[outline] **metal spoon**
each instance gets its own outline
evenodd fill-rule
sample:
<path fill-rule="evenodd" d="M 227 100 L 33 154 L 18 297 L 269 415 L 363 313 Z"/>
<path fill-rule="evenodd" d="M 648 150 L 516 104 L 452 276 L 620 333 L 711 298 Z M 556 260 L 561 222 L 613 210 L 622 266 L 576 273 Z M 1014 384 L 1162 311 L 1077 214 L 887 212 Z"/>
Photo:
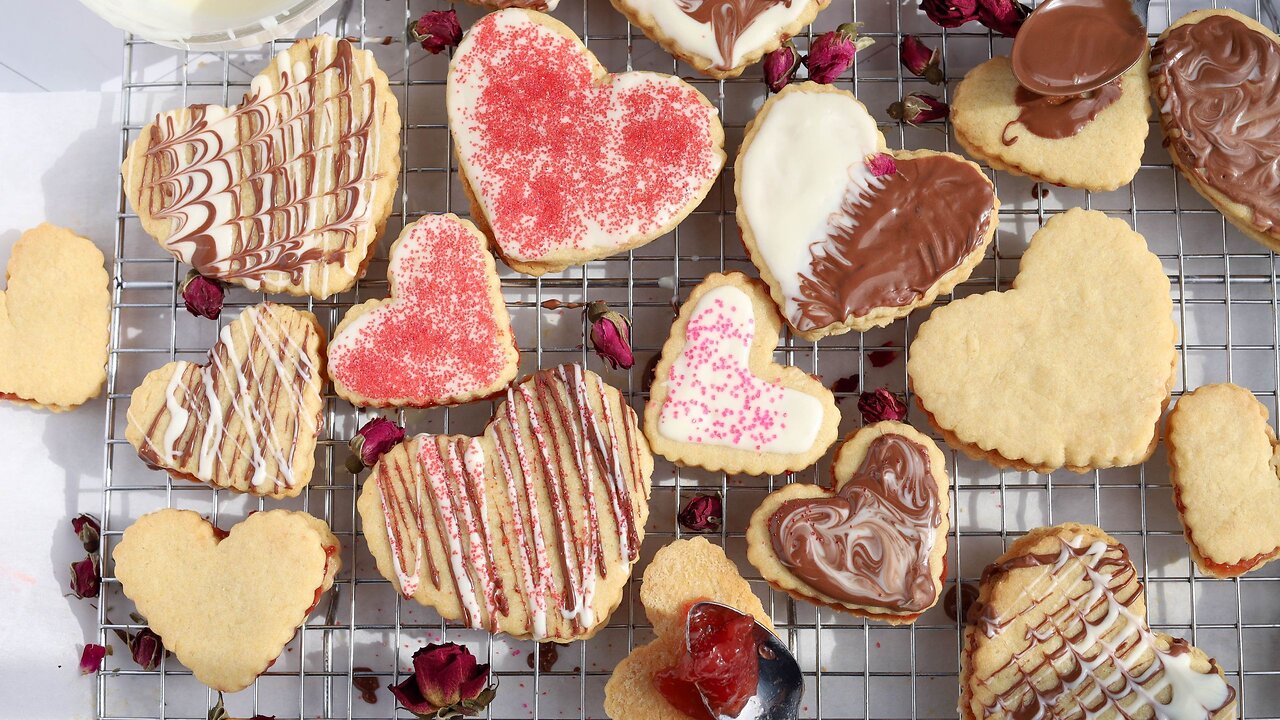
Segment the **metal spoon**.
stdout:
<path fill-rule="evenodd" d="M 1023 87 L 1039 95 L 1065 96 L 1078 95 L 1095 90 L 1113 81 L 1137 63 L 1148 49 L 1146 22 L 1148 0 L 1045 0 L 1024 21 L 1014 40 L 1011 58 L 1013 73 Z"/>
<path fill-rule="evenodd" d="M 709 712 L 719 720 L 794 720 L 798 717 L 800 700 L 803 690 L 803 678 L 798 664 L 785 644 L 763 625 L 756 621 L 755 630 L 758 643 L 758 677 L 756 694 L 750 698 L 740 713 L 735 716 L 720 714 L 701 696 Z M 686 648 L 689 641 L 689 631 L 695 619 L 720 624 L 745 614 L 729 606 L 710 601 L 700 601 L 690 608 L 686 623 Z"/>

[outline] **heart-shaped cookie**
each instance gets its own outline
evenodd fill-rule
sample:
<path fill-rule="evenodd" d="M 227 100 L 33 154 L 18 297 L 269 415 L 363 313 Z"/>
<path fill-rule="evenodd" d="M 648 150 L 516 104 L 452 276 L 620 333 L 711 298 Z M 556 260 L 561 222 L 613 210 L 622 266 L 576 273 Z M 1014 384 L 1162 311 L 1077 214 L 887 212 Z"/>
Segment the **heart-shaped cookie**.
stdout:
<path fill-rule="evenodd" d="M 56 225 L 43 224 L 24 233 L 13 247 L 7 268 L 6 289 L 0 291 L 0 398 L 57 411 L 70 410 L 100 393 L 106 378 L 111 300 L 103 254 L 92 242 Z"/>
<path fill-rule="evenodd" d="M 341 565 L 339 542 L 325 522 L 303 512 L 276 510 L 256 512 L 224 533 L 191 510 L 162 509 L 143 516 L 126 529 L 112 554 L 121 587 L 168 649 L 203 683 L 220 692 L 237 692 L 248 686 L 273 663 L 318 602 L 321 594 L 330 588 Z"/>
<path fill-rule="evenodd" d="M 465 0 L 470 4 L 492 9 L 523 8 L 547 12 L 554 11 L 558 4 L 559 0 Z M 455 3 L 460 0 L 450 0 Z"/>
<path fill-rule="evenodd" d="M 985 459 L 997 466 L 1047 472 L 1063 467 L 1076 471 L 1138 464 L 1151 455 L 1157 439 L 1157 426 L 1173 385 L 1177 335 L 1168 281 L 1158 257 L 1147 249 L 1146 240 L 1121 220 L 1077 208 L 1055 216 L 1033 235 L 1010 290 L 966 297 L 934 310 L 909 347 L 908 374 L 919 404 L 947 442 L 975 459 Z"/>
<path fill-rule="evenodd" d="M 790 484 L 768 495 L 752 515 L 747 529 L 748 559 L 772 586 L 803 600 L 896 624 L 913 621 L 937 602 L 946 570 L 949 488 L 944 456 L 933 441 L 906 424 L 887 421 L 863 427 L 841 444 L 832 467 L 833 486 L 830 490 L 812 485 Z"/>
<path fill-rule="evenodd" d="M 367 301 L 348 310 L 328 346 L 328 372 L 338 395 L 357 405 L 385 407 L 426 407 L 458 404 L 495 394 L 516 376 L 519 357 L 493 259 L 486 248 L 487 240 L 471 223 L 451 214 L 426 216 L 406 227 L 391 249 L 388 269 L 389 299 Z"/>
<path fill-rule="evenodd" d="M 323 331 L 313 314 L 275 303 L 267 302 L 246 308 L 234 321 L 223 327 L 205 365 L 182 361 L 170 363 L 149 373 L 132 394 L 127 412 L 126 436 L 144 462 L 175 477 L 262 496 L 278 498 L 298 496 L 311 478 L 316 441 L 323 423 Z"/>
<path fill-rule="evenodd" d="M 705 75 L 720 79 L 736 77 L 749 65 L 780 46 L 782 42 L 798 33 L 828 5 L 831 0 L 612 0 L 613 6 L 668 52 L 690 64 Z"/>
<path fill-rule="evenodd" d="M 253 79 L 251 88 L 237 107 L 198 105 L 162 113 L 136 135 L 122 168 L 125 191 L 144 228 L 167 252 L 206 275 L 262 292 L 285 292 L 322 298 L 347 290 L 360 278 L 391 209 L 398 177 L 400 120 L 395 97 L 371 52 L 353 47 L 347 40 L 324 35 L 296 42 Z"/>
<path fill-rule="evenodd" d="M 930 151 L 889 151 L 869 112 L 852 94 L 824 84 L 792 84 L 768 100 L 748 128 L 735 165 L 737 216 L 744 243 L 790 327 L 806 339 L 883 326 L 927 304 L 969 277 L 994 235 L 999 204 L 992 184 L 978 166 L 953 154 Z"/>
<path fill-rule="evenodd" d="M 1169 416 L 1166 436 L 1175 501 L 1192 555 L 1201 571 L 1216 577 L 1235 577 L 1256 569 L 1280 555 L 1280 445 L 1268 420 L 1267 409 L 1247 389 L 1231 384 L 1206 385 L 1180 398 Z"/>
<path fill-rule="evenodd" d="M 1224 678 L 1217 663 L 1186 641 L 1153 631 L 1147 626 L 1144 588 L 1124 546 L 1097 527 L 1072 523 L 1032 531 L 1017 541 L 983 572 L 978 599 L 969 609 L 961 658 L 961 720 L 1011 720 L 1027 718 L 1199 718 L 1223 720 L 1236 718 L 1235 691 Z"/>
<path fill-rule="evenodd" d="M 763 283 L 739 273 L 711 274 L 693 290 L 682 306 L 656 367 L 645 414 L 645 434 L 655 452 L 672 461 L 730 473 L 773 474 L 804 469 L 816 462 L 836 439 L 840 414 L 832 394 L 820 381 L 798 369 L 772 362 L 782 323 Z"/>
<path fill-rule="evenodd" d="M 1280 133 L 1275 132 L 1280 120 L 1280 37 L 1260 23 L 1233 10 L 1196 10 L 1178 20 L 1161 35 L 1153 51 L 1150 78 L 1168 148 L 1175 164 L 1189 183 L 1246 234 L 1274 250 L 1280 250 Z"/>
<path fill-rule="evenodd" d="M 717 111 L 699 91 L 675 77 L 649 72 L 608 73 L 566 25 L 542 13 L 510 8 L 485 16 L 470 28 L 451 61 L 446 97 L 449 121 L 464 184 L 472 200 L 474 219 L 492 238 L 498 254 L 517 271 L 539 275 L 619 253 L 651 241 L 671 230 L 703 200 L 724 164 L 723 131 Z"/>
<path fill-rule="evenodd" d="M 975 67 L 957 84 L 951 108 L 951 119 L 956 138 L 968 153 L 996 169 L 1024 175 L 1040 181 L 1095 191 L 1111 191 L 1131 181 L 1140 168 L 1148 130 L 1150 108 L 1147 75 L 1149 60 L 1145 53 L 1136 65 L 1110 84 L 1098 90 L 1063 101 L 1036 95 L 1022 88 L 1015 77 L 1009 57 L 999 56 Z"/>
<path fill-rule="evenodd" d="M 481 437 L 418 435 L 388 451 L 376 464 L 357 501 L 365 536 L 380 571 L 406 597 L 436 608 L 441 615 L 490 632 L 560 642 L 592 637 L 618 604 L 643 540 L 653 462 L 633 411 L 618 391 L 578 364 L 539 371 L 510 389 Z"/>

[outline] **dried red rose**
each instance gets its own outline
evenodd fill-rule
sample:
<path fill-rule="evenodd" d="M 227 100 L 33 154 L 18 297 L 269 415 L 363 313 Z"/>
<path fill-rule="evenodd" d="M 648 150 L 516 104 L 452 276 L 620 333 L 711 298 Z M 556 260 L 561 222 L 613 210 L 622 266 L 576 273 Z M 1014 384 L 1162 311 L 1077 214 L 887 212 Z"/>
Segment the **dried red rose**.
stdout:
<path fill-rule="evenodd" d="M 96 644 L 86 644 L 83 649 L 79 664 L 79 668 L 82 675 L 88 675 L 99 671 L 104 659 L 107 654 L 107 649 L 105 646 Z"/>
<path fill-rule="evenodd" d="M 457 46 L 462 38 L 462 31 L 455 11 L 451 9 L 444 11 L 429 11 L 409 25 L 408 32 L 413 42 L 418 43 L 431 54 L 437 54 L 449 48 Z"/>
<path fill-rule="evenodd" d="M 865 392 L 860 395 L 858 407 L 862 415 L 864 424 L 871 424 L 886 420 L 899 421 L 906 420 L 908 409 L 904 402 L 896 395 L 885 388 L 879 388 L 872 392 Z"/>
<path fill-rule="evenodd" d="M 225 298 L 225 287 L 220 281 L 203 276 L 192 269 L 188 274 L 181 287 L 180 292 L 185 306 L 188 312 L 197 317 L 216 319 L 220 316 Z"/>
<path fill-rule="evenodd" d="M 778 93 L 793 80 L 796 73 L 802 62 L 802 56 L 791 41 L 787 41 L 780 47 L 764 56 L 762 63 L 764 79 L 767 86 L 771 92 Z"/>
<path fill-rule="evenodd" d="M 868 169 L 874 177 L 879 177 L 889 175 L 893 175 L 897 173 L 897 167 L 896 160 L 890 155 L 886 153 L 878 153 L 867 157 L 864 161 Z"/>
<path fill-rule="evenodd" d="M 375 464 L 383 454 L 404 440 L 405 432 L 403 428 L 387 418 L 375 417 L 364 424 L 348 443 L 352 453 L 348 459 L 346 468 L 355 474 Z"/>
<path fill-rule="evenodd" d="M 452 717 L 477 714 L 489 705 L 496 693 L 496 686 L 489 685 L 489 664 L 479 664 L 468 649 L 455 643 L 428 644 L 413 654 L 413 674 L 397 685 L 387 686 L 403 707 L 420 718 L 433 717 Z"/>
<path fill-rule="evenodd" d="M 815 82 L 826 84 L 832 83 L 853 64 L 856 53 L 874 43 L 874 39 L 857 34 L 862 23 L 851 22 L 840 25 L 837 29 L 823 34 L 814 40 L 804 61 L 808 68 L 809 79 Z"/>
<path fill-rule="evenodd" d="M 1007 37 L 1015 37 L 1023 22 L 1030 13 L 1032 9 L 1015 0 L 979 0 L 977 10 L 979 21 L 985 26 L 998 33 Z"/>
<path fill-rule="evenodd" d="M 635 362 L 631 341 L 631 320 L 625 316 L 610 309 L 606 302 L 597 300 L 589 303 L 586 312 L 590 328 L 589 336 L 594 350 L 612 369 L 630 369 Z"/>
<path fill-rule="evenodd" d="M 900 43 L 899 52 L 899 58 L 902 65 L 915 76 L 924 78 L 931 84 L 938 85 L 944 83 L 944 75 L 941 69 L 941 53 L 939 49 L 931 48 L 914 35 L 905 35 Z"/>
<path fill-rule="evenodd" d="M 127 642 L 133 661 L 145 670 L 153 670 L 158 667 L 166 652 L 161 638 L 147 626 L 128 638 Z"/>
<path fill-rule="evenodd" d="M 677 517 L 678 521 L 682 527 L 693 532 L 712 532 L 718 530 L 722 523 L 723 505 L 721 497 L 717 494 L 698 494 L 691 498 Z"/>
<path fill-rule="evenodd" d="M 898 351 L 890 349 L 882 349 L 873 351 L 868 354 L 868 360 L 874 368 L 879 368 L 884 367 L 892 363 L 899 355 Z M 883 344 L 881 348 L 887 348 L 892 346 L 892 340 Z"/>
<path fill-rule="evenodd" d="M 978 17 L 978 0 L 921 0 L 921 6 L 928 18 L 940 26 L 946 28 L 953 28 L 958 27 Z"/>
<path fill-rule="evenodd" d="M 948 104 L 931 95 L 924 93 L 911 93 L 904 97 L 901 101 L 893 103 L 887 110 L 888 115 L 893 119 L 915 125 L 945 118 L 949 115 L 950 108 Z"/>
<path fill-rule="evenodd" d="M 91 555 L 70 565 L 71 572 L 70 585 L 73 594 L 79 599 L 94 598 L 98 597 L 100 590 L 100 582 L 98 560 L 96 555 Z"/>
<path fill-rule="evenodd" d="M 88 514 L 81 514 L 71 520 L 72 527 L 87 553 L 97 553 L 100 548 L 100 525 L 96 518 Z"/>

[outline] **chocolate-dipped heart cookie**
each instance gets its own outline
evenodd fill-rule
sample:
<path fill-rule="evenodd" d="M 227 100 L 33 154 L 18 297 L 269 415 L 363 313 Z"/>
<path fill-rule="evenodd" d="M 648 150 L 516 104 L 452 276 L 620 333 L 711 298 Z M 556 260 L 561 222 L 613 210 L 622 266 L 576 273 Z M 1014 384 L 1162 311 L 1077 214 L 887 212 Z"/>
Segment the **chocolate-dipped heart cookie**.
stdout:
<path fill-rule="evenodd" d="M 999 205 L 992 184 L 976 165 L 952 154 L 929 151 L 890 151 L 869 112 L 851 93 L 824 85 L 805 83 L 789 86 L 766 102 L 749 126 L 735 165 L 737 218 L 747 250 L 791 328 L 806 339 L 883 326 L 946 293 L 968 277 L 994 236 Z"/>
<path fill-rule="evenodd" d="M 768 495 L 751 517 L 747 532 L 748 558 L 772 586 L 803 600 L 895 624 L 913 621 L 937 602 L 945 571 L 950 487 L 943 454 L 932 440 L 905 424 L 887 421 L 861 428 L 841 445 L 832 467 L 833 488 L 792 483 Z"/>
<path fill-rule="evenodd" d="M 1280 37 L 1260 23 L 1233 10 L 1196 10 L 1178 20 L 1163 33 L 1154 47 L 1150 78 L 1167 146 L 1174 162 L 1188 182 L 1248 236 L 1274 250 L 1280 250 L 1280 106 Z"/>

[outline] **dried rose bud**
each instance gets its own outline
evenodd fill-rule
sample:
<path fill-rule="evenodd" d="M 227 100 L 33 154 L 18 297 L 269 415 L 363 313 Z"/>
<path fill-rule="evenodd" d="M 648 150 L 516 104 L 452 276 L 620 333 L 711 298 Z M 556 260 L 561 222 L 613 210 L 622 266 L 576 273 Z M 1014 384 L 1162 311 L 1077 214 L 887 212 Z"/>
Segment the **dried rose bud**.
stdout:
<path fill-rule="evenodd" d="M 98 562 L 96 555 L 91 555 L 70 565 L 71 572 L 70 585 L 73 594 L 79 599 L 94 598 L 98 597 L 100 590 L 100 582 Z"/>
<path fill-rule="evenodd" d="M 451 9 L 446 11 L 429 11 L 409 25 L 408 32 L 412 41 L 418 43 L 431 54 L 437 54 L 448 48 L 456 47 L 462 39 L 462 31 L 455 11 Z"/>
<path fill-rule="evenodd" d="M 79 664 L 80 671 L 82 675 L 88 675 L 98 672 L 108 651 L 105 646 L 97 644 L 86 644 L 83 649 Z"/>
<path fill-rule="evenodd" d="M 586 312 L 590 328 L 590 338 L 594 351 L 613 369 L 630 369 L 635 363 L 631 342 L 631 321 L 626 316 L 611 310 L 605 301 L 593 301 L 588 304 Z"/>
<path fill-rule="evenodd" d="M 864 424 L 871 424 L 885 420 L 900 421 L 905 420 L 908 410 L 904 402 L 893 393 L 885 388 L 879 388 L 873 392 L 865 392 L 860 395 L 858 407 L 862 415 Z"/>
<path fill-rule="evenodd" d="M 677 517 L 678 521 L 682 527 L 693 532 L 714 532 L 721 526 L 723 513 L 722 498 L 717 494 L 698 494 L 691 498 Z"/>
<path fill-rule="evenodd" d="M 953 28 L 958 27 L 978 17 L 978 0 L 921 0 L 921 6 L 928 18 L 938 25 L 945 28 Z"/>
<path fill-rule="evenodd" d="M 96 518 L 88 514 L 81 514 L 71 520 L 72 527 L 87 553 L 97 553 L 100 548 L 100 525 Z"/>
<path fill-rule="evenodd" d="M 879 153 L 868 156 L 864 161 L 868 169 L 874 177 L 879 177 L 897 174 L 897 168 L 896 160 L 890 155 L 886 153 Z"/>
<path fill-rule="evenodd" d="M 477 664 L 476 659 L 466 647 L 453 643 L 427 644 L 413 654 L 413 674 L 397 685 L 388 686 L 391 692 L 404 708 L 420 718 L 453 717 L 479 714 L 492 700 L 496 693 L 496 686 L 489 685 L 489 664 Z"/>
<path fill-rule="evenodd" d="M 134 662 L 145 670 L 154 670 L 160 663 L 165 654 L 165 648 L 160 637 L 148 627 L 129 637 L 128 644 Z"/>
<path fill-rule="evenodd" d="M 356 473 L 375 464 L 380 457 L 390 449 L 404 440 L 405 432 L 403 428 L 387 418 L 375 417 L 365 423 L 351 439 L 348 443 L 352 453 L 347 462 L 347 467 L 351 472 Z"/>
<path fill-rule="evenodd" d="M 188 312 L 197 317 L 216 319 L 220 316 L 225 298 L 225 288 L 221 282 L 201 275 L 193 269 L 188 274 L 180 289 L 184 304 Z"/>
<path fill-rule="evenodd" d="M 837 29 L 823 34 L 814 40 L 805 61 L 809 74 L 809 79 L 815 82 L 826 84 L 832 83 L 853 64 L 856 53 L 874 43 L 874 39 L 857 34 L 862 23 L 851 22 L 840 25 Z"/>
<path fill-rule="evenodd" d="M 929 83 L 937 85 L 944 83 L 944 76 L 940 65 L 942 57 L 939 49 L 931 49 L 924 42 L 914 35 L 905 35 L 900 43 L 899 56 L 901 64 L 914 75 L 926 79 Z"/>
<path fill-rule="evenodd" d="M 979 21 L 988 28 L 1006 37 L 1015 37 L 1023 22 L 1030 13 L 1032 9 L 1015 0 L 978 0 L 977 11 Z"/>
<path fill-rule="evenodd" d="M 802 57 L 791 41 L 786 41 L 781 47 L 765 55 L 762 63 L 765 82 L 771 92 L 778 93 L 793 80 L 796 73 L 802 62 Z"/>
<path fill-rule="evenodd" d="M 924 93 L 911 93 L 898 102 L 893 103 L 887 110 L 888 115 L 893 119 L 915 125 L 945 118 L 949 115 L 950 109 L 948 104 L 931 95 Z"/>

